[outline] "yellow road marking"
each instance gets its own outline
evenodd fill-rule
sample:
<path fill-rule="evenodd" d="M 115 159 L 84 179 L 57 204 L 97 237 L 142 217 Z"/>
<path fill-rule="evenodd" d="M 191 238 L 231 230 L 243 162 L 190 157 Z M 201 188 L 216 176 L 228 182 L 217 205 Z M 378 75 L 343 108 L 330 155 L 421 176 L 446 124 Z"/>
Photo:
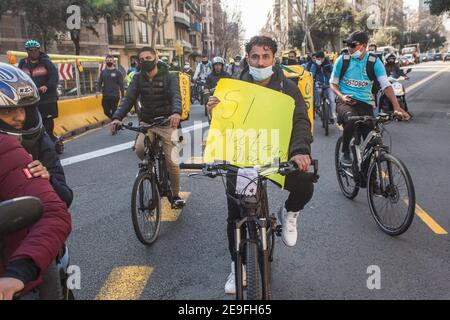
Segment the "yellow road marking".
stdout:
<path fill-rule="evenodd" d="M 444 229 L 429 215 L 418 205 L 416 205 L 416 213 L 427 226 L 435 233 L 439 235 L 446 235 L 449 233 Z"/>
<path fill-rule="evenodd" d="M 154 268 L 141 266 L 130 266 L 126 267 L 114 268 L 110 274 L 105 284 L 96 298 L 96 300 L 138 300 L 140 297 L 150 277 L 154 270 Z"/>
<path fill-rule="evenodd" d="M 418 87 L 429 81 L 434 78 L 441 74 L 450 70 L 450 65 L 442 70 L 437 72 L 422 80 L 407 88 L 406 89 L 406 93 L 409 93 L 414 90 Z"/>
<path fill-rule="evenodd" d="M 175 210 L 171 208 L 171 205 L 167 199 L 168 198 L 164 198 L 161 202 L 161 207 L 162 211 L 161 220 L 163 222 L 174 222 L 178 220 L 181 215 L 183 209 L 179 209 Z M 187 202 L 188 199 L 191 194 L 190 192 L 180 192 L 180 197 L 184 199 Z"/>

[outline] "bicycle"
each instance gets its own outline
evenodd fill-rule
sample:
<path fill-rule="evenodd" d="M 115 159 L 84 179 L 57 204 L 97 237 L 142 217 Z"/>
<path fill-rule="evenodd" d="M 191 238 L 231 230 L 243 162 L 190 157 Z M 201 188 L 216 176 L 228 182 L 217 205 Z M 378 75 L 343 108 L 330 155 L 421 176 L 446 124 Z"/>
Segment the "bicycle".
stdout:
<path fill-rule="evenodd" d="M 187 169 L 202 170 L 202 173 L 194 173 L 189 176 L 205 176 L 211 178 L 222 177 L 226 192 L 226 196 L 238 204 L 241 219 L 236 221 L 235 233 L 236 241 L 236 255 L 237 259 L 235 264 L 236 284 L 236 300 L 271 300 L 271 264 L 274 254 L 275 236 L 281 237 L 282 228 L 278 223 L 275 213 L 270 215 L 267 192 L 267 179 L 274 174 L 280 174 L 284 176 L 299 172 L 295 163 L 288 162 L 254 168 L 257 173 L 257 177 L 253 179 L 239 173 L 239 168 L 235 167 L 224 161 L 218 161 L 212 164 L 182 164 L 180 168 Z M 224 179 L 231 176 L 242 177 L 250 181 L 240 195 L 229 193 Z M 300 173 L 304 179 L 308 179 L 314 182 L 318 182 L 318 161 L 313 161 L 314 172 Z M 244 295 L 243 270 L 243 265 L 246 265 L 247 281 L 246 291 Z M 246 230 L 246 238 L 242 239 L 241 230 Z"/>
<path fill-rule="evenodd" d="M 316 83 L 316 88 L 317 92 L 319 95 L 319 108 L 315 110 L 322 122 L 322 127 L 324 128 L 325 132 L 325 136 L 329 136 L 329 130 L 330 116 L 331 104 L 327 97 L 326 92 L 327 88 L 326 87 L 323 83 L 319 82 Z"/>
<path fill-rule="evenodd" d="M 347 198 L 352 200 L 358 195 L 360 188 L 367 188 L 368 203 L 373 217 L 382 231 L 391 236 L 398 236 L 406 232 L 412 223 L 414 217 L 416 204 L 414 185 L 408 169 L 402 161 L 390 154 L 390 147 L 386 146 L 383 141 L 384 126 L 393 121 L 396 117 L 391 114 L 381 113 L 378 117 L 366 116 L 361 116 L 350 117 L 349 121 L 356 121 L 354 136 L 350 145 L 353 162 L 352 167 L 346 167 L 341 164 L 342 137 L 336 142 L 335 159 L 336 173 L 341 190 Z M 374 129 L 370 132 L 365 140 L 362 139 L 361 128 L 368 124 L 373 125 Z M 397 218 L 395 205 L 406 206 L 406 211 Z M 387 209 L 387 214 L 383 215 L 383 209 Z M 402 194 L 404 185 L 407 193 Z"/>
<path fill-rule="evenodd" d="M 138 239 L 144 245 L 149 246 L 155 242 L 159 235 L 161 222 L 161 199 L 166 197 L 172 205 L 172 209 L 180 209 L 173 204 L 173 194 L 170 183 L 169 174 L 166 164 L 162 143 L 157 136 L 152 144 L 147 134 L 149 129 L 154 127 L 167 125 L 169 120 L 163 117 L 155 118 L 152 124 L 135 127 L 130 122 L 128 125 L 122 124 L 121 128 L 140 133 L 145 134 L 144 145 L 144 160 L 139 165 L 139 171 L 135 180 L 132 192 L 131 209 L 133 226 Z"/>

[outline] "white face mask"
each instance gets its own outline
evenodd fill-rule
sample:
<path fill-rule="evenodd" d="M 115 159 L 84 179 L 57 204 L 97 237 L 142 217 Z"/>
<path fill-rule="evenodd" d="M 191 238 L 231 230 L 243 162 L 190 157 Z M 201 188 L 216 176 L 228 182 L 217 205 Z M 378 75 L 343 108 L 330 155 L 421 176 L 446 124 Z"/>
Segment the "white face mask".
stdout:
<path fill-rule="evenodd" d="M 351 53 L 351 57 L 355 59 L 359 59 L 362 55 L 362 54 L 361 50 L 359 50 L 357 51 L 352 54 Z"/>
<path fill-rule="evenodd" d="M 260 82 L 265 80 L 269 78 L 273 75 L 273 68 L 274 67 L 270 66 L 266 68 L 257 68 L 250 66 L 249 67 L 249 72 L 255 81 Z"/>
<path fill-rule="evenodd" d="M 322 64 L 322 61 L 320 60 L 316 60 L 316 64 L 319 66 L 323 65 Z"/>

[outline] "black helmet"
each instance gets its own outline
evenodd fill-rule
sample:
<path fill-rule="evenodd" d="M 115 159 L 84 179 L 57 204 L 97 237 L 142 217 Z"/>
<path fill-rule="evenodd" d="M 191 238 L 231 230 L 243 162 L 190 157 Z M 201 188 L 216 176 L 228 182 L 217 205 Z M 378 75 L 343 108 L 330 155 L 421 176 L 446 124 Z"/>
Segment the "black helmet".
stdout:
<path fill-rule="evenodd" d="M 17 136 L 24 142 L 27 140 L 31 143 L 40 137 L 43 131 L 42 119 L 37 108 L 37 103 L 39 102 L 40 98 L 37 87 L 29 76 L 21 70 L 11 65 L 0 62 L 0 109 L 4 109 L 21 107 L 25 108 L 26 114 L 26 119 L 24 128 L 21 130 L 16 129 L 0 120 L 0 133 L 4 133 Z"/>

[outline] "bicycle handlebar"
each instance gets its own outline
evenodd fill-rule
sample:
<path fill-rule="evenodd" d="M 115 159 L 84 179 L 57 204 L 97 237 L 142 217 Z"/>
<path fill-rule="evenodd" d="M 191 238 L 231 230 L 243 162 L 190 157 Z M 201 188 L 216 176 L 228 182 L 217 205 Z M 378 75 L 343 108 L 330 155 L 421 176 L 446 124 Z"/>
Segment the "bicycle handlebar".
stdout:
<path fill-rule="evenodd" d="M 394 120 L 392 119 L 400 118 L 394 113 L 389 114 L 385 113 L 382 113 L 378 115 L 380 116 L 375 117 L 373 116 L 352 116 L 348 118 L 350 121 L 365 122 L 371 121 L 384 123 L 387 122 Z"/>
<path fill-rule="evenodd" d="M 278 173 L 279 174 L 286 176 L 290 174 L 297 173 L 304 179 L 313 183 L 317 183 L 319 179 L 318 170 L 318 160 L 313 160 L 311 166 L 314 170 L 314 172 L 300 172 L 296 163 L 292 161 L 281 163 L 278 165 L 270 165 L 260 168 L 256 168 L 260 174 L 271 169 L 275 169 L 275 171 L 269 175 Z M 232 165 L 228 162 L 224 161 L 217 161 L 211 164 L 180 164 L 180 169 L 197 170 L 202 170 L 202 175 L 213 178 L 223 174 L 218 171 L 234 171 L 236 172 L 240 169 Z"/>
<path fill-rule="evenodd" d="M 148 130 L 156 126 L 161 126 L 166 125 L 169 121 L 170 120 L 164 117 L 159 117 L 161 118 L 156 118 L 152 124 L 140 126 L 133 126 L 133 123 L 129 123 L 128 125 L 124 124 L 119 125 L 119 129 L 125 129 L 136 132 L 145 134 L 149 131 Z"/>

